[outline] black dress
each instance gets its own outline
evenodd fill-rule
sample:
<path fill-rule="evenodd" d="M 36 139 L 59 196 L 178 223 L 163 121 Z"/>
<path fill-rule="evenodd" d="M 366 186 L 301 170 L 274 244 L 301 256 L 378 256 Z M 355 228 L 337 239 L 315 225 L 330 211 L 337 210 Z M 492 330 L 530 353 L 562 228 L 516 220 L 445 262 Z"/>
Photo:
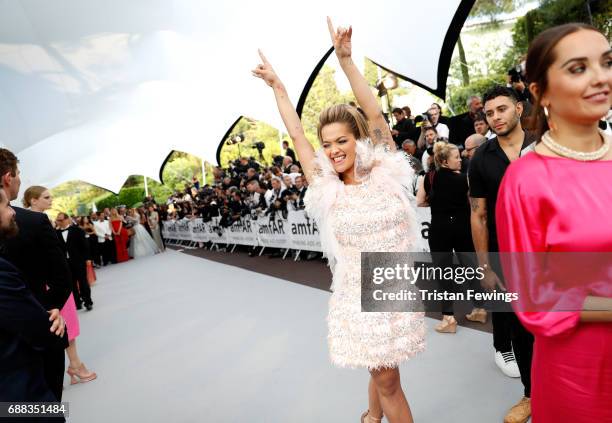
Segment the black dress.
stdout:
<path fill-rule="evenodd" d="M 468 188 L 467 175 L 463 173 L 458 173 L 446 168 L 441 168 L 425 174 L 424 187 L 431 209 L 431 223 L 428 241 L 434 264 L 443 268 L 452 266 L 453 260 L 453 250 L 457 255 L 458 259 L 462 266 L 474 266 L 474 260 L 473 256 L 474 248 L 471 234 L 470 211 L 468 196 Z M 457 285 L 452 281 L 440 280 L 439 284 L 443 290 L 454 292 Z M 446 315 L 453 315 L 453 301 L 442 301 L 442 313 Z M 474 280 L 470 285 L 471 289 L 480 290 L 478 281 Z M 476 307 L 481 307 L 483 303 L 475 304 Z"/>

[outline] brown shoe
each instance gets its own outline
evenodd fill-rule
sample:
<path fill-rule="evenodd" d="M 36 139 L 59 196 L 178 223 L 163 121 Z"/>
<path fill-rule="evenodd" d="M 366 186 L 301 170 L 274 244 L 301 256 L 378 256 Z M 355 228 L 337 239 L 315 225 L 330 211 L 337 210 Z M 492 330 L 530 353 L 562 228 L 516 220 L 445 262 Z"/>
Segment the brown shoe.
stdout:
<path fill-rule="evenodd" d="M 484 323 L 486 323 L 487 317 L 487 312 L 485 309 L 479 308 L 474 308 L 471 313 L 466 315 L 466 319 L 470 321 Z"/>
<path fill-rule="evenodd" d="M 457 326 L 457 322 L 454 317 L 455 316 L 448 316 L 444 315 L 443 319 L 439 325 L 435 328 L 436 331 L 440 333 L 456 333 Z"/>
<path fill-rule="evenodd" d="M 509 410 L 504 419 L 504 423 L 526 423 L 531 415 L 531 409 L 530 398 L 524 397 Z"/>

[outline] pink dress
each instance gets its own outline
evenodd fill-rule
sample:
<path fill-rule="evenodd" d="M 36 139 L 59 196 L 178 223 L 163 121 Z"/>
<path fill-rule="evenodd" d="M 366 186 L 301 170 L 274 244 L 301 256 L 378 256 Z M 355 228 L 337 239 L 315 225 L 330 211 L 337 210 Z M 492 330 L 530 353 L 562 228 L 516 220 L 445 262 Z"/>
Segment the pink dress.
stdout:
<path fill-rule="evenodd" d="M 69 341 L 71 341 L 80 335 L 80 328 L 78 316 L 75 302 L 72 292 L 68 299 L 63 307 L 60 312 L 66 323 Z"/>
<path fill-rule="evenodd" d="M 424 349 L 424 312 L 361 312 L 361 252 L 381 252 L 416 251 L 418 228 L 414 210 L 405 187 L 411 186 L 413 175 L 410 165 L 401 153 L 385 152 L 382 146 L 373 147 L 369 141 L 358 141 L 356 162 L 360 164 L 356 172 L 362 180 L 361 185 L 345 185 L 334 171 L 328 158 L 319 149 L 316 161 L 317 171 L 310 182 L 304 201 L 307 213 L 315 218 L 319 226 L 323 251 L 329 260 L 333 276 L 332 295 L 329 301 L 328 326 L 328 346 L 332 363 L 341 367 L 377 369 L 385 367 L 395 367 Z"/>
<path fill-rule="evenodd" d="M 496 218 L 500 252 L 559 252 L 547 256 L 573 258 L 566 252 L 612 252 L 612 223 L 610 219 L 612 208 L 612 161 L 582 162 L 530 153 L 510 165 L 499 190 Z M 515 302 L 517 314 L 523 324 L 535 337 L 532 371 L 532 418 L 535 423 L 550 423 L 569 422 L 576 423 L 612 423 L 612 323 L 583 323 L 579 321 L 581 311 L 519 311 Z M 612 297 L 612 283 L 608 277 L 597 282 L 585 276 L 573 278 L 573 286 L 559 286 L 558 280 L 549 276 L 564 264 L 551 266 L 549 273 L 535 271 L 527 272 L 525 267 L 509 267 L 504 262 L 504 273 L 511 290 L 516 290 L 523 299 L 526 294 L 534 304 L 543 304 L 552 297 L 571 305 L 567 310 L 580 310 L 587 295 Z M 566 267 L 569 272 L 584 272 L 585 263 L 581 263 L 581 269 L 577 266 Z"/>

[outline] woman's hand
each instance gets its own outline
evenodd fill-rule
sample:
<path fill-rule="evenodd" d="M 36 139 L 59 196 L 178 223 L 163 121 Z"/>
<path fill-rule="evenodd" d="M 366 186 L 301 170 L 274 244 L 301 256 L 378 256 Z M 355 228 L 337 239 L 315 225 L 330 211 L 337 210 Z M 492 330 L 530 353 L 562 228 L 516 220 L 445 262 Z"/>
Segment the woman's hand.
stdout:
<path fill-rule="evenodd" d="M 352 48 L 351 45 L 352 27 L 350 25 L 348 29 L 340 27 L 334 30 L 333 25 L 330 18 L 327 16 L 327 21 L 330 34 L 335 51 L 339 61 L 340 60 L 347 59 L 351 57 L 351 52 Z"/>
<path fill-rule="evenodd" d="M 260 49 L 258 53 L 263 63 L 258 65 L 252 72 L 253 76 L 260 78 L 264 80 L 268 86 L 273 87 L 281 82 L 271 65 L 268 61 Z"/>

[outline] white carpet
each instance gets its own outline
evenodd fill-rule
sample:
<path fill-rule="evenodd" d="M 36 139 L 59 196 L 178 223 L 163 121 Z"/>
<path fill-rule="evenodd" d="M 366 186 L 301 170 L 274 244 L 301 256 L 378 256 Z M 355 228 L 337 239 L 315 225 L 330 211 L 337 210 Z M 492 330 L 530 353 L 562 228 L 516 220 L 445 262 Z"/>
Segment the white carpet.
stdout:
<path fill-rule="evenodd" d="M 332 366 L 328 358 L 325 321 L 329 293 L 264 275 L 171 251 L 162 254 L 100 269 L 92 295 L 95 304 L 92 312 L 80 312 L 81 335 L 77 340 L 80 356 L 87 365 L 98 373 L 98 380 L 69 387 L 69 378 L 65 379 L 64 401 L 70 402 L 70 422 L 82 423 L 135 422 L 218 422 L 254 423 L 323 422 L 346 423 L 358 422 L 360 414 L 367 408 L 368 371 L 339 369 Z M 429 329 L 425 352 L 401 367 L 402 384 L 417 422 L 489 423 L 501 422 L 507 409 L 522 397 L 521 380 L 504 377 L 493 363 L 492 335 L 460 327 L 456 335 L 438 334 L 432 329 L 436 321 L 427 318 Z"/>

